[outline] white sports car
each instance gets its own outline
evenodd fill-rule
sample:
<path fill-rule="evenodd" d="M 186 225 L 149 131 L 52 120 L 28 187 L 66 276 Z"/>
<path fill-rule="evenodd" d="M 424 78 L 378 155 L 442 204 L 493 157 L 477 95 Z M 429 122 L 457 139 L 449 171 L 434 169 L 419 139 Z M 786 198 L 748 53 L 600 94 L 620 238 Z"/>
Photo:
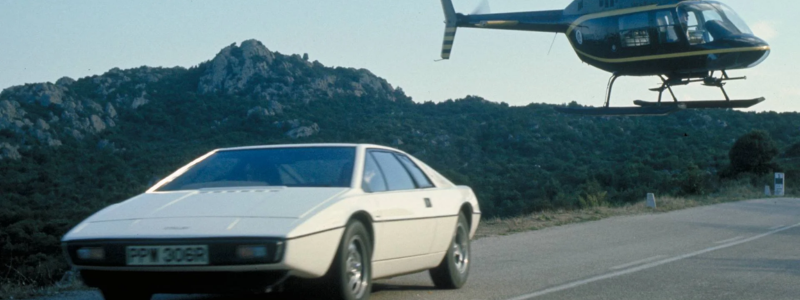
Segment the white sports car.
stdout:
<path fill-rule="evenodd" d="M 249 147 L 214 150 L 181 168 L 142 194 L 99 211 L 68 232 L 62 240 L 66 255 L 88 286 L 99 287 L 106 299 L 148 299 L 155 293 L 269 292 L 289 277 L 324 278 L 338 299 L 368 299 L 372 280 L 428 270 L 435 285 L 441 288 L 459 288 L 467 281 L 470 264 L 470 240 L 479 224 L 480 212 L 476 197 L 469 187 L 457 186 L 417 159 L 396 149 L 364 144 L 312 144 Z"/>

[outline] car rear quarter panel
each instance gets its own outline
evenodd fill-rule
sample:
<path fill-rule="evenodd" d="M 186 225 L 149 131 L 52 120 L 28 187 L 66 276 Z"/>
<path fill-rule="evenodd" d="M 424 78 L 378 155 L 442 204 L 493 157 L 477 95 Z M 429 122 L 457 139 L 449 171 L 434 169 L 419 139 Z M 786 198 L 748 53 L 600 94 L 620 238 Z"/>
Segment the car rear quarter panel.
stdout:
<path fill-rule="evenodd" d="M 470 227 L 470 238 L 473 238 L 476 232 L 480 222 L 482 214 L 479 205 L 478 200 L 472 189 L 466 186 L 458 186 L 464 200 L 464 203 L 469 204 L 472 216 L 465 216 L 471 220 Z"/>
<path fill-rule="evenodd" d="M 470 237 L 473 237 L 480 220 L 480 212 L 475 195 L 469 187 L 463 186 L 455 186 L 451 188 L 442 189 L 438 193 L 447 201 L 442 201 L 445 206 L 440 214 L 447 217 L 439 218 L 437 224 L 437 235 L 431 249 L 431 252 L 442 252 L 447 250 L 455 232 L 458 216 L 461 212 L 463 207 L 468 206 L 469 208 L 466 217 L 472 221 L 470 224 Z"/>

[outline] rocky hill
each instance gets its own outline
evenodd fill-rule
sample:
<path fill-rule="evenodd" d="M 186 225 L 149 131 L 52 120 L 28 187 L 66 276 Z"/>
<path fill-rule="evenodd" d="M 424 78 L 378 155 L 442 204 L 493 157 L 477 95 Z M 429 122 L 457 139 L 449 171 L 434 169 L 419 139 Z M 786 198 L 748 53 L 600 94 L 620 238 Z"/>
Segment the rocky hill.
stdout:
<path fill-rule="evenodd" d="M 457 183 L 473 186 L 486 217 L 515 215 L 536 210 L 622 204 L 641 200 L 645 193 L 678 194 L 716 193 L 722 184 L 731 147 L 737 138 L 755 129 L 767 131 L 779 149 L 800 149 L 800 115 L 793 113 L 748 113 L 725 110 L 684 111 L 664 118 L 588 118 L 557 114 L 550 105 L 538 104 L 516 107 L 475 97 L 437 103 L 412 101 L 404 92 L 366 70 L 327 67 L 302 55 L 285 55 L 268 50 L 260 41 L 251 40 L 225 47 L 213 59 L 190 68 L 157 68 L 113 69 L 101 75 L 77 79 L 63 78 L 54 83 L 39 83 L 10 87 L 0 93 L 0 292 L 4 283 L 46 284 L 59 279 L 66 265 L 60 255 L 59 238 L 74 224 L 100 208 L 140 193 L 161 177 L 207 151 L 220 147 L 280 143 L 333 142 L 364 142 L 396 146 L 424 160 Z M 800 174 L 789 165 L 783 164 L 792 179 Z M 800 156 L 800 151 L 788 151 L 783 156 Z M 757 175 L 751 183 L 764 188 Z"/>
<path fill-rule="evenodd" d="M 88 137 L 101 136 L 103 132 L 116 127 L 119 120 L 118 110 L 128 111 L 137 110 L 170 90 L 169 83 L 188 77 L 197 82 L 192 91 L 180 91 L 200 96 L 243 97 L 253 100 L 254 106 L 248 109 L 246 116 L 262 118 L 282 114 L 285 106 L 307 104 L 312 101 L 327 100 L 348 96 L 363 97 L 392 101 L 403 95 L 384 80 L 365 70 L 340 70 L 328 68 L 317 62 L 311 62 L 298 55 L 287 56 L 271 52 L 259 41 L 249 39 L 238 46 L 234 44 L 225 48 L 212 60 L 190 70 L 179 68 L 168 69 L 143 67 L 129 70 L 113 69 L 102 75 L 76 80 L 66 77 L 60 79 L 55 83 L 40 83 L 8 88 L 0 94 L 0 125 L 4 138 L 0 146 L 0 159 L 21 159 L 20 149 L 25 150 L 40 146 L 61 147 L 64 139 L 83 141 Z M 312 135 L 319 131 L 319 126 L 298 120 L 286 123 L 293 128 L 285 134 L 295 138 Z M 108 140 L 102 140 L 100 145 L 108 145 Z"/>

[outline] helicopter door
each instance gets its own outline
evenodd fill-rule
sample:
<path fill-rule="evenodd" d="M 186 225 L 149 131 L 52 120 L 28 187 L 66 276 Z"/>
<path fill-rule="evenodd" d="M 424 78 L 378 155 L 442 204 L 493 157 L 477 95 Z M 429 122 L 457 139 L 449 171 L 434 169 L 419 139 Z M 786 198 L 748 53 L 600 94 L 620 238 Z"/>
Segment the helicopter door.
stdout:
<path fill-rule="evenodd" d="M 663 11 L 657 11 L 655 15 L 657 27 L 658 25 L 659 40 L 661 44 L 675 43 L 679 41 L 678 29 L 676 27 L 676 23 L 670 11 L 665 10 Z"/>
<path fill-rule="evenodd" d="M 681 33 L 681 28 L 677 22 L 671 10 L 663 10 L 661 11 L 656 11 L 654 16 L 655 18 L 655 24 L 657 29 L 659 48 L 658 53 L 672 53 L 683 48 L 683 44 L 679 42 L 683 40 Z"/>

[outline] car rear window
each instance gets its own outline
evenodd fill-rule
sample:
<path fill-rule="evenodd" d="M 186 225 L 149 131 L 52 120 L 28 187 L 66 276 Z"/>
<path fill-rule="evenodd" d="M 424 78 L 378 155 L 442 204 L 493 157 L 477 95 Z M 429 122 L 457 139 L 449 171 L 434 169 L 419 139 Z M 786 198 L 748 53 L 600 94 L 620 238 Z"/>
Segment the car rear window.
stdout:
<path fill-rule="evenodd" d="M 434 186 L 429 180 L 422 170 L 408 157 L 404 155 L 400 154 L 396 154 L 397 157 L 401 162 L 407 169 L 414 179 L 416 183 L 418 188 L 429 188 Z"/>
<path fill-rule="evenodd" d="M 415 185 L 407 171 L 392 153 L 379 151 L 371 151 L 380 168 L 386 179 L 389 190 L 406 190 L 415 189 Z"/>
<path fill-rule="evenodd" d="M 170 182 L 160 187 L 158 191 L 188 190 L 206 188 L 255 186 L 319 187 L 350 187 L 355 157 L 355 147 L 302 147 L 300 148 L 275 148 L 221 151 L 214 154 L 193 166 Z"/>

